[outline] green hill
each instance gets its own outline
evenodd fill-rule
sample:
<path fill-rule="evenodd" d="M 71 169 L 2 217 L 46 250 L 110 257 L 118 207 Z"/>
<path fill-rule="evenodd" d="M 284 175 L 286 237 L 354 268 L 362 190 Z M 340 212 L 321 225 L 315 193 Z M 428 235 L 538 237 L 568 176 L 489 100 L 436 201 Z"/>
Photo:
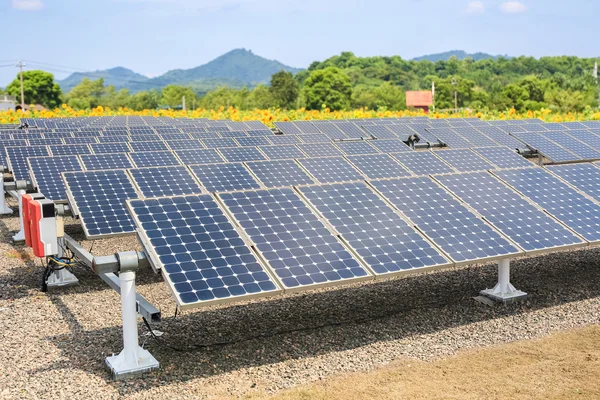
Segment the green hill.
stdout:
<path fill-rule="evenodd" d="M 117 89 L 129 87 L 131 84 L 142 83 L 148 80 L 150 78 L 123 67 L 117 67 L 105 70 L 99 70 L 92 72 L 77 72 L 72 74 L 63 80 L 57 82 L 61 87 L 64 94 L 69 91 L 78 84 L 82 79 L 87 78 L 91 80 L 104 79 L 105 85 L 114 85 Z"/>
<path fill-rule="evenodd" d="M 495 60 L 501 57 L 506 58 L 510 58 L 507 56 L 492 55 L 485 53 L 480 52 L 474 53 L 468 53 L 464 51 L 460 50 L 453 50 L 446 52 L 422 56 L 412 59 L 415 61 L 425 61 L 423 60 L 434 62 L 441 61 L 445 61 L 449 60 L 453 56 L 460 60 L 471 58 L 475 61 L 483 60 L 487 59 L 491 59 Z"/>

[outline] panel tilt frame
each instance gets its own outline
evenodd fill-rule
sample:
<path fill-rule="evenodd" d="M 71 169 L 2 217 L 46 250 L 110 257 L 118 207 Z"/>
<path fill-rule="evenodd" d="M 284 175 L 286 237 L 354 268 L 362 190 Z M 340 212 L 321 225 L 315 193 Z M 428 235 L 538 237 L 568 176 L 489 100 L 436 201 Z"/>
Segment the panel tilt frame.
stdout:
<path fill-rule="evenodd" d="M 498 261 L 498 282 L 494 288 L 481 291 L 480 294 L 489 298 L 495 301 L 506 303 L 511 303 L 516 301 L 523 300 L 527 297 L 528 294 L 515 288 L 510 282 L 510 259 L 502 259 Z"/>

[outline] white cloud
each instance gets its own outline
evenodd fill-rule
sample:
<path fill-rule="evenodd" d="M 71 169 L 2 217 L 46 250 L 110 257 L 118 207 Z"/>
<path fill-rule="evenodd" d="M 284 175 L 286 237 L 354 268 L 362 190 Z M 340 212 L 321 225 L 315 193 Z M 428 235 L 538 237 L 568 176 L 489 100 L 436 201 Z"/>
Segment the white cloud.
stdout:
<path fill-rule="evenodd" d="M 43 4 L 42 0 L 12 0 L 12 7 L 15 9 L 26 11 L 37 11 L 42 9 L 44 5 Z"/>
<path fill-rule="evenodd" d="M 523 13 L 527 11 L 528 11 L 528 9 L 526 5 L 518 1 L 508 1 L 510 2 L 501 3 L 500 8 L 504 13 L 509 13 L 513 14 L 518 13 Z"/>
<path fill-rule="evenodd" d="M 485 12 L 485 7 L 482 1 L 471 1 L 467 6 L 464 13 L 472 15 L 477 14 L 481 14 Z"/>

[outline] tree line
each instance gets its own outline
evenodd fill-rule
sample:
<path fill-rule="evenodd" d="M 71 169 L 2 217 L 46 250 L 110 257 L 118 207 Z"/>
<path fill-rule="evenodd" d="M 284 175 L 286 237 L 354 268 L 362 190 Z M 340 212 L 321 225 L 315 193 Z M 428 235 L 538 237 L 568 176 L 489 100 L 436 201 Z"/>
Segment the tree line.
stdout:
<path fill-rule="evenodd" d="M 94 80 L 84 79 L 68 93 L 63 94 L 50 73 L 39 71 L 28 71 L 24 73 L 25 98 L 28 103 L 36 103 L 52 108 L 64 103 L 75 109 L 86 109 L 101 106 L 113 108 L 126 107 L 135 110 L 181 107 L 184 95 L 187 108 L 215 109 L 231 106 L 242 109 L 297 108 L 338 110 L 364 107 L 381 110 L 406 110 L 405 90 L 430 90 L 435 83 L 435 106 L 439 109 L 454 108 L 454 94 L 456 90 L 458 107 L 480 110 L 503 110 L 514 108 L 520 111 L 546 108 L 558 111 L 581 111 L 588 107 L 598 107 L 598 84 L 593 72 L 595 60 L 568 56 L 535 58 L 531 57 L 503 58 L 475 61 L 469 58 L 460 61 L 454 57 L 446 61 L 408 61 L 398 56 L 384 57 L 356 57 L 352 52 L 345 52 L 321 62 L 313 62 L 309 68 L 294 75 L 284 71 L 274 74 L 269 84 L 239 89 L 221 87 L 200 96 L 189 87 L 170 85 L 162 89 L 130 93 L 128 89 L 117 90 L 113 85 L 105 85 L 102 79 Z M 21 98 L 19 77 L 5 88 L 7 93 Z"/>

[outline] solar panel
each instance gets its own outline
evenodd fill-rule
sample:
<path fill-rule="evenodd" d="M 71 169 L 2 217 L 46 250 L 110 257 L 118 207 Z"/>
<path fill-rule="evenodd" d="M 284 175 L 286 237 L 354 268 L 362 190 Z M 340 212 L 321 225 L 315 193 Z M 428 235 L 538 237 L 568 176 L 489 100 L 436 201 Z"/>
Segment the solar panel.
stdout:
<path fill-rule="evenodd" d="M 301 192 L 334 228 L 337 232 L 361 257 L 377 275 L 385 275 L 429 267 L 449 266 L 450 262 L 381 199 L 362 182 L 320 186 L 310 186 L 299 188 Z"/>
<path fill-rule="evenodd" d="M 168 146 L 171 150 L 175 150 L 196 149 L 200 149 L 204 148 L 203 144 L 199 140 L 195 139 L 189 139 L 185 140 L 172 140 L 166 142 Z"/>
<path fill-rule="evenodd" d="M 349 156 L 347 157 L 368 179 L 393 178 L 409 176 L 412 175 L 393 158 L 387 154 L 374 154 L 370 155 Z"/>
<path fill-rule="evenodd" d="M 362 129 L 370 135 L 378 139 L 398 139 L 398 136 L 383 125 L 363 125 Z"/>
<path fill-rule="evenodd" d="M 80 158 L 86 170 L 95 170 L 118 169 L 126 169 L 134 167 L 126 153 L 107 153 L 109 154 L 82 155 Z"/>
<path fill-rule="evenodd" d="M 373 140 L 369 141 L 370 145 L 376 148 L 381 152 L 385 153 L 408 152 L 414 151 L 399 139 L 384 139 L 382 140 Z"/>
<path fill-rule="evenodd" d="M 422 151 L 418 152 L 411 152 L 395 153 L 391 155 L 400 162 L 402 165 L 415 175 L 419 176 L 455 172 L 450 166 L 435 156 L 432 152 L 426 151 Z"/>
<path fill-rule="evenodd" d="M 272 160 L 285 159 L 302 158 L 307 156 L 298 148 L 294 145 L 273 145 L 269 146 L 260 146 L 259 148 L 261 152 L 265 154 L 268 158 Z"/>
<path fill-rule="evenodd" d="M 507 147 L 496 147 L 474 148 L 472 150 L 499 168 L 510 168 L 533 167 L 534 164 Z"/>
<path fill-rule="evenodd" d="M 192 149 L 188 150 L 179 150 L 175 151 L 176 156 L 177 155 L 184 165 L 201 164 L 220 163 L 225 161 L 215 149 Z"/>
<path fill-rule="evenodd" d="M 277 145 L 282 145 L 291 144 L 302 143 L 302 142 L 298 136 L 294 135 L 272 135 L 267 137 L 266 137 L 270 143 L 270 144 Z M 303 135 L 303 137 L 305 136 L 307 135 Z"/>
<path fill-rule="evenodd" d="M 91 150 L 87 144 L 75 144 L 73 145 L 56 145 L 48 146 L 53 156 L 68 155 L 76 155 L 91 154 Z"/>
<path fill-rule="evenodd" d="M 132 152 L 128 154 L 136 166 L 137 167 L 167 166 L 180 165 L 179 161 L 171 151 L 150 151 L 146 152 Z"/>
<path fill-rule="evenodd" d="M 99 143 L 96 137 L 72 137 L 70 138 L 64 138 L 63 140 L 66 145 L 83 144 Z"/>
<path fill-rule="evenodd" d="M 489 163 L 470 150 L 466 149 L 459 149 L 455 150 L 448 150 L 440 151 L 433 153 L 452 166 L 455 170 L 462 172 L 478 171 L 494 169 L 494 165 Z"/>
<path fill-rule="evenodd" d="M 29 173 L 28 171 L 29 167 L 27 161 L 27 157 L 42 156 L 51 156 L 46 146 L 29 146 L 25 147 L 5 147 L 6 155 L 6 160 L 10 170 L 16 180 L 24 180 L 29 179 Z"/>
<path fill-rule="evenodd" d="M 298 144 L 297 147 L 309 157 L 324 157 L 343 156 L 343 153 L 336 147 L 331 143 L 311 143 L 309 144 Z"/>
<path fill-rule="evenodd" d="M 271 189 L 267 190 L 228 193 L 219 195 L 232 214 L 278 277 L 284 288 L 290 289 L 339 283 L 344 283 L 358 279 L 367 279 L 371 276 L 350 253 L 310 210 L 292 189 Z"/>
<path fill-rule="evenodd" d="M 134 134 L 130 135 L 130 141 L 133 142 L 152 142 L 161 141 L 161 137 L 157 134 Z"/>
<path fill-rule="evenodd" d="M 67 156 L 66 155 L 53 157 L 29 157 L 28 160 L 30 173 L 34 186 L 47 198 L 54 201 L 67 201 L 66 190 L 60 173 L 70 171 L 81 171 L 82 167 L 79 162 L 77 156 Z"/>
<path fill-rule="evenodd" d="M 273 131 L 272 131 L 269 129 L 254 129 L 252 130 L 248 130 L 246 131 L 249 136 L 270 136 L 274 135 Z"/>
<path fill-rule="evenodd" d="M 249 172 L 242 163 L 221 163 L 217 164 L 195 165 L 188 166 L 204 187 L 210 192 L 219 192 L 252 189 L 257 189 L 261 187 L 254 177 Z"/>
<path fill-rule="evenodd" d="M 147 142 L 130 142 L 129 144 L 133 151 L 136 152 L 165 151 L 169 149 L 164 141 L 149 141 Z"/>
<path fill-rule="evenodd" d="M 190 136 L 195 139 L 211 139 L 222 138 L 215 132 L 192 132 L 191 131 Z"/>
<path fill-rule="evenodd" d="M 367 134 L 355 124 L 353 122 L 345 121 L 332 121 L 333 124 L 349 138 L 358 138 L 362 137 Z"/>
<path fill-rule="evenodd" d="M 190 136 L 186 133 L 161 133 L 159 135 L 161 139 L 167 141 L 186 140 L 190 140 Z"/>
<path fill-rule="evenodd" d="M 125 170 L 106 170 L 102 171 L 70 172 L 63 174 L 63 179 L 66 184 L 68 198 L 76 213 L 80 218 L 87 239 L 130 233 L 134 233 L 135 229 L 133 222 L 125 206 L 125 200 L 130 199 L 137 199 L 138 195 Z"/>
<path fill-rule="evenodd" d="M 220 148 L 219 151 L 227 162 L 238 162 L 253 161 L 266 160 L 265 156 L 256 148 L 252 147 L 240 147 L 236 148 Z"/>
<path fill-rule="evenodd" d="M 472 147 L 471 143 L 464 139 L 450 128 L 438 128 L 434 129 L 429 129 L 429 132 L 442 142 L 446 144 L 451 148 L 456 149 L 462 149 Z"/>
<path fill-rule="evenodd" d="M 466 127 L 462 127 L 453 129 L 458 135 L 465 139 L 470 143 L 471 147 L 482 147 L 497 146 L 497 143 L 492 140 L 488 137 L 483 134 L 476 129 L 470 126 Z"/>
<path fill-rule="evenodd" d="M 313 121 L 313 124 L 318 128 L 320 132 L 331 138 L 344 138 L 347 136 L 331 121 Z M 302 141 L 306 135 L 302 135 Z"/>
<path fill-rule="evenodd" d="M 532 200 L 570 228 L 590 242 L 600 240 L 600 206 L 585 197 L 540 167 L 519 169 L 494 171 L 493 173 L 521 193 Z"/>
<path fill-rule="evenodd" d="M 563 162 L 568 161 L 581 160 L 581 158 L 538 133 L 515 133 L 514 136 L 528 145 L 537 150 L 547 158 L 554 162 Z"/>
<path fill-rule="evenodd" d="M 269 130 L 267 126 L 261 122 L 260 121 L 252 120 L 250 121 L 244 121 L 247 126 L 253 130 Z M 246 131 L 249 132 L 251 131 Z"/>
<path fill-rule="evenodd" d="M 155 167 L 130 169 L 129 172 L 140 191 L 144 197 L 156 197 L 171 196 L 191 194 L 200 194 L 202 191 L 199 185 L 185 166 L 170 166 L 168 167 Z"/>
<path fill-rule="evenodd" d="M 238 147 L 238 143 L 232 138 L 218 138 L 216 139 L 203 139 L 202 142 L 207 148 L 211 148 L 232 147 Z"/>
<path fill-rule="evenodd" d="M 275 122 L 274 124 L 276 128 L 280 131 L 285 134 L 296 135 L 302 135 L 302 132 L 291 122 Z"/>
<path fill-rule="evenodd" d="M 267 188 L 286 187 L 314 183 L 311 177 L 293 160 L 276 160 L 272 161 L 248 162 L 247 165 L 252 172 Z"/>
<path fill-rule="evenodd" d="M 128 205 L 139 229 L 140 233 L 150 245 L 150 251 L 159 264 L 160 269 L 175 297 L 178 305 L 185 306 L 201 305 L 241 298 L 247 298 L 276 293 L 280 291 L 273 280 L 250 249 L 244 242 L 232 224 L 210 195 L 201 195 L 130 201 Z"/>
<path fill-rule="evenodd" d="M 90 146 L 95 154 L 112 153 L 127 153 L 131 151 L 128 143 L 118 142 L 116 143 L 107 143 L 91 144 Z"/>
<path fill-rule="evenodd" d="M 51 138 L 47 139 L 29 139 L 29 145 L 32 146 L 37 146 L 56 145 L 60 145 L 64 144 L 64 143 L 61 138 Z"/>
<path fill-rule="evenodd" d="M 248 135 L 243 131 L 218 131 L 219 135 L 224 138 L 236 138 L 247 137 Z"/>
<path fill-rule="evenodd" d="M 235 140 L 239 146 L 246 147 L 253 147 L 257 146 L 270 145 L 271 143 L 266 137 L 262 136 L 256 136 L 252 137 L 244 137 L 236 138 Z"/>
<path fill-rule="evenodd" d="M 506 258 L 516 255 L 521 252 L 482 220 L 475 215 L 429 178 L 424 177 L 382 180 L 373 181 L 370 183 L 401 212 L 405 215 L 431 240 L 437 245 L 457 263 L 463 263 L 472 262 L 476 260 Z"/>
<path fill-rule="evenodd" d="M 330 143 L 332 139 L 324 134 L 320 133 L 318 134 L 306 134 L 302 136 L 302 142 L 305 143 Z M 292 136 L 290 135 L 283 135 L 286 136 Z M 339 133 L 343 135 L 341 132 Z"/>
<path fill-rule="evenodd" d="M 580 164 L 574 164 L 551 166 L 546 167 L 550 172 L 559 177 L 582 192 L 590 196 L 600 202 L 600 169 L 595 166 L 595 164 L 587 163 L 582 163 Z"/>
<path fill-rule="evenodd" d="M 125 135 L 114 135 L 110 136 L 102 136 L 97 138 L 98 142 L 101 143 L 108 143 L 125 142 L 129 142 L 129 136 Z"/>
<path fill-rule="evenodd" d="M 327 158 L 314 158 L 298 159 L 298 161 L 319 183 L 332 183 L 364 180 L 364 178 L 358 170 L 357 170 L 342 157 L 329 157 Z"/>
<path fill-rule="evenodd" d="M 581 141 L 585 143 L 589 146 L 596 149 L 600 149 L 600 137 L 588 130 L 582 130 L 576 129 L 565 131 L 568 135 Z"/>
<path fill-rule="evenodd" d="M 595 160 L 600 159 L 600 151 L 599 151 L 576 139 L 566 133 L 566 129 L 562 131 L 552 131 L 543 133 L 544 137 L 548 138 L 560 146 L 570 151 L 582 159 L 589 160 Z"/>
<path fill-rule="evenodd" d="M 496 126 L 478 126 L 477 129 L 490 138 L 499 144 L 506 146 L 513 149 L 523 148 L 523 144 L 513 137 L 509 135 Z M 495 120 L 491 122 L 496 122 Z"/>
<path fill-rule="evenodd" d="M 351 155 L 374 154 L 379 153 L 379 150 L 378 150 L 365 141 L 356 141 L 352 142 L 348 141 L 349 142 L 336 142 L 335 145 L 341 150 L 344 155 Z"/>
<path fill-rule="evenodd" d="M 485 218 L 506 236 L 527 252 L 538 251 L 586 243 L 570 231 L 486 172 L 474 172 L 476 173 L 445 175 L 434 178 L 442 183 L 445 187 Z"/>
<path fill-rule="evenodd" d="M 295 121 L 293 122 L 294 124 L 302 133 L 307 134 L 317 133 L 321 132 L 319 130 L 312 122 L 308 121 L 303 121 L 299 120 L 301 121 Z"/>

